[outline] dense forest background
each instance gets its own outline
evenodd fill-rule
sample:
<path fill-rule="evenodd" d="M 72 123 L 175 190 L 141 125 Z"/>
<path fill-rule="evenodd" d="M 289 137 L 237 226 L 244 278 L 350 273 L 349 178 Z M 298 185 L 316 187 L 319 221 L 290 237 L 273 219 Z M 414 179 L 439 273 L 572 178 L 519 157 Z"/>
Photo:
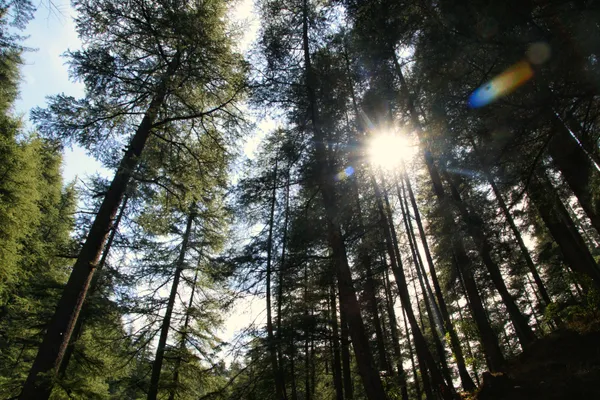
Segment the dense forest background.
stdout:
<path fill-rule="evenodd" d="M 75 25 L 83 47 L 65 53 L 70 78 L 86 88 L 81 98 L 58 93 L 30 112 L 33 129 L 15 111 L 22 66 L 28 25 L 37 7 L 56 7 L 51 1 L 0 0 L 0 399 L 242 399 L 313 400 L 326 399 L 595 398 L 600 370 L 600 190 L 600 2 L 581 0 L 500 1 L 354 0 L 257 0 L 252 4 L 258 19 L 258 35 L 246 49 L 239 46 L 245 27 L 232 17 L 238 3 L 222 0 L 74 0 Z M 60 171 L 65 148 L 82 147 L 105 171 L 85 178 L 84 182 L 65 182 Z M 229 319 L 252 320 L 232 338 L 223 338 L 224 323 Z M 261 140 L 250 158 L 242 151 L 247 140 Z M 240 310 L 258 301 L 261 311 L 250 318 Z M 274 129 L 258 135 L 256 125 L 267 118 Z M 535 397 L 542 385 L 549 394 Z"/>

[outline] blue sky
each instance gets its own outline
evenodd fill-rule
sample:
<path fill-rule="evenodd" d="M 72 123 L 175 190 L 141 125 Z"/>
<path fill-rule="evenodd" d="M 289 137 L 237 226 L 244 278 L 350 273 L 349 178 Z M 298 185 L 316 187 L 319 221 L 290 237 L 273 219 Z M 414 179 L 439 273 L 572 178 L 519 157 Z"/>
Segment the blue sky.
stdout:
<path fill-rule="evenodd" d="M 15 105 L 15 111 L 24 116 L 24 120 L 28 120 L 30 110 L 35 106 L 45 107 L 47 96 L 63 93 L 77 97 L 82 97 L 84 93 L 83 85 L 69 80 L 67 67 L 62 54 L 69 49 L 76 49 L 80 47 L 81 43 L 75 31 L 75 25 L 72 19 L 73 11 L 68 0 L 55 0 L 57 10 L 49 11 L 42 3 L 35 15 L 35 19 L 28 24 L 25 33 L 28 37 L 23 44 L 27 47 L 38 50 L 24 53 L 24 64 L 21 69 L 22 81 L 20 87 L 20 96 Z M 63 175 L 66 182 L 70 182 L 77 176 L 81 177 L 102 170 L 101 164 L 87 155 L 83 149 L 77 147 L 65 150 L 65 158 L 63 168 Z M 32 128 L 31 124 L 27 123 L 28 129 Z"/>
<path fill-rule="evenodd" d="M 34 19 L 28 24 L 24 34 L 29 36 L 23 45 L 37 50 L 23 54 L 24 64 L 21 69 L 22 81 L 20 87 L 20 96 L 15 105 L 16 113 L 22 115 L 28 129 L 33 129 L 33 125 L 28 121 L 31 108 L 46 106 L 46 97 L 62 93 L 78 98 L 84 96 L 84 86 L 79 82 L 74 82 L 69 79 L 66 59 L 62 56 L 66 51 L 80 48 L 81 42 L 77 36 L 73 20 L 74 12 L 68 0 L 53 0 L 57 10 L 50 11 L 41 3 Z M 232 340 L 236 333 L 253 321 L 262 324 L 264 317 L 264 305 L 252 297 L 238 302 L 225 321 L 222 332 L 225 340 Z M 86 175 L 102 172 L 110 177 L 111 173 L 102 167 L 100 163 L 88 156 L 79 146 L 72 149 L 66 149 L 64 154 L 63 175 L 66 183 L 76 178 L 84 179 Z M 240 0 L 233 13 L 234 21 L 244 25 L 240 30 L 244 33 L 238 42 L 241 51 L 245 51 L 256 36 L 258 28 L 257 18 L 252 12 L 252 0 Z M 265 133 L 275 127 L 275 123 L 268 118 L 257 123 L 257 130 L 249 136 L 244 146 L 244 153 L 251 158 Z"/>
<path fill-rule="evenodd" d="M 76 32 L 73 20 L 74 12 L 68 0 L 54 0 L 55 9 L 50 10 L 45 6 L 46 2 L 41 2 L 34 19 L 27 26 L 24 34 L 28 36 L 24 43 L 25 46 L 37 50 L 24 53 L 24 64 L 21 69 L 22 81 L 20 87 L 20 96 L 15 105 L 15 111 L 23 116 L 29 130 L 33 125 L 28 121 L 30 110 L 36 106 L 45 107 L 47 96 L 63 93 L 79 98 L 84 96 L 84 84 L 69 79 L 66 59 L 62 56 L 66 51 L 80 48 L 81 44 Z M 66 149 L 64 154 L 63 175 L 65 182 L 69 182 L 77 177 L 82 178 L 96 172 L 103 172 L 110 175 L 96 160 L 88 156 L 84 150 L 76 146 L 72 149 Z M 234 11 L 234 20 L 246 26 L 242 30 L 243 36 L 238 43 L 242 51 L 246 49 L 255 36 L 258 28 L 257 19 L 252 12 L 252 0 L 241 0 Z M 246 154 L 252 156 L 260 140 L 264 135 L 260 133 L 249 138 L 244 148 Z M 272 121 L 260 121 L 259 132 L 274 128 Z"/>

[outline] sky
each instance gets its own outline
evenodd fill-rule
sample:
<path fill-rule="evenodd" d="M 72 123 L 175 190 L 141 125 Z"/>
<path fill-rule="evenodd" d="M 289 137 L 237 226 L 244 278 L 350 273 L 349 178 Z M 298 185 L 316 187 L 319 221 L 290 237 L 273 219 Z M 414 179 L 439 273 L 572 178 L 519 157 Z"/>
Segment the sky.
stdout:
<path fill-rule="evenodd" d="M 20 96 L 16 102 L 14 111 L 23 117 L 27 131 L 35 128 L 29 119 L 29 114 L 32 107 L 46 107 L 46 97 L 62 93 L 79 98 L 85 96 L 83 83 L 70 80 L 64 54 L 68 50 L 75 50 L 81 48 L 81 42 L 78 38 L 73 20 L 75 13 L 68 0 L 54 0 L 55 9 L 50 10 L 45 6 L 46 2 L 42 0 L 33 20 L 27 26 L 24 34 L 28 36 L 23 45 L 35 50 L 26 52 L 23 56 L 24 64 L 21 69 L 22 80 L 20 87 Z M 231 341 L 235 334 L 244 328 L 252 321 L 260 325 L 264 317 L 264 302 L 256 298 L 245 298 L 237 303 L 226 320 L 222 332 L 222 338 L 227 341 Z M 81 180 L 98 172 L 108 177 L 113 174 L 93 158 L 87 155 L 84 149 L 76 146 L 65 150 L 62 173 L 65 182 L 70 182 L 76 179 Z M 245 52 L 258 33 L 258 18 L 253 12 L 253 0 L 241 0 L 236 6 L 232 14 L 242 36 L 237 42 L 240 50 Z M 267 132 L 275 127 L 273 120 L 265 119 L 257 122 L 257 130 L 249 136 L 244 146 L 244 154 L 251 158 Z"/>

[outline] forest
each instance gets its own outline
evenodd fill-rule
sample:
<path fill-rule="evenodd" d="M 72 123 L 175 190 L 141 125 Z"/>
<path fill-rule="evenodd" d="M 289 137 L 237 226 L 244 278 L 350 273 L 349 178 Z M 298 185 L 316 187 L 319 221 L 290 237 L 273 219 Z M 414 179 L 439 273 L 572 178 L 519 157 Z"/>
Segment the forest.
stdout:
<path fill-rule="evenodd" d="M 58 92 L 24 116 L 15 112 L 23 65 L 28 27 L 38 7 L 53 7 L 52 1 L 0 0 L 0 399 L 328 400 L 600 399 L 600 2 L 591 0 L 250 0 L 258 31 L 247 48 L 238 45 L 247 26 L 231 17 L 239 2 L 228 0 L 71 0 L 80 47 L 64 54 L 70 79 L 85 87 L 81 99 Z M 63 179 L 64 151 L 76 145 L 110 172 L 88 175 L 81 182 Z M 249 321 L 230 338 L 224 333 L 229 320 Z M 250 156 L 243 149 L 248 140 L 258 143 Z M 270 120 L 268 131 L 259 133 L 258 124 Z"/>

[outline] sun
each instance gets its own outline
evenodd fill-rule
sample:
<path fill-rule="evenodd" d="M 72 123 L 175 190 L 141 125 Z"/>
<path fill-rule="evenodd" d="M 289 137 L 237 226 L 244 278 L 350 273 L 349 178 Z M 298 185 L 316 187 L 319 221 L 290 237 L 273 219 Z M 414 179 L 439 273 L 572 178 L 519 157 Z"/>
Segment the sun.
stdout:
<path fill-rule="evenodd" d="M 410 161 L 417 151 L 417 146 L 411 142 L 407 136 L 402 134 L 397 134 L 389 132 L 382 132 L 373 135 L 368 142 L 368 157 L 371 164 L 378 166 L 386 170 L 392 170 L 400 166 L 403 161 Z"/>

